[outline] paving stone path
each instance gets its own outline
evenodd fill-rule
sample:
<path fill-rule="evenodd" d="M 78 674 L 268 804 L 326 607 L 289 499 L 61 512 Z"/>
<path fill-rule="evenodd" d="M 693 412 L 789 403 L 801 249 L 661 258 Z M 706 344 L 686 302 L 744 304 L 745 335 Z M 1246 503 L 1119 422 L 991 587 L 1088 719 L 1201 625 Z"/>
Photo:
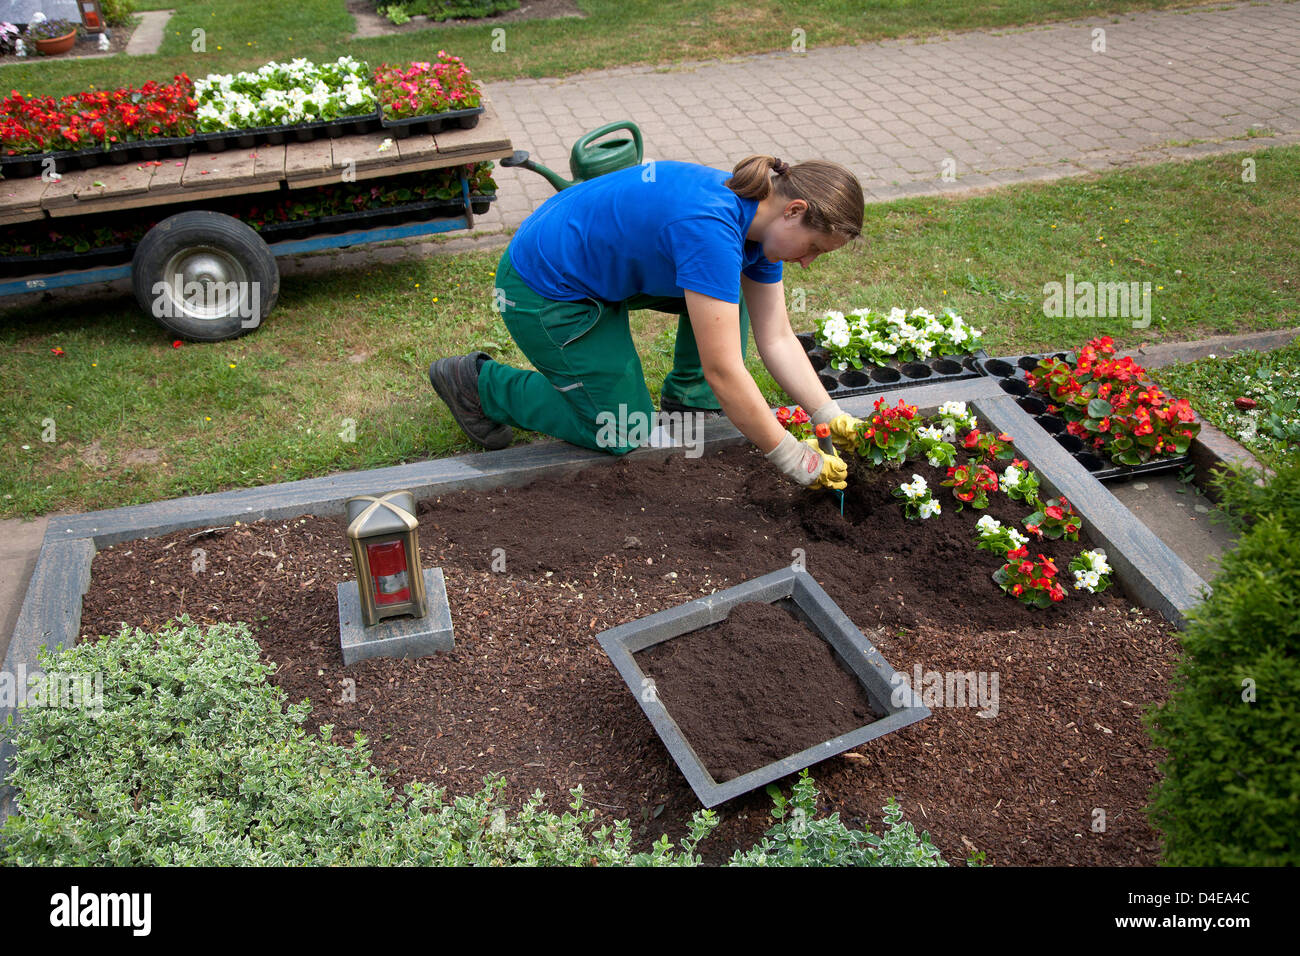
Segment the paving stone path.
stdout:
<path fill-rule="evenodd" d="M 517 146 L 568 178 L 568 150 L 583 133 L 611 120 L 633 119 L 645 134 L 647 158 L 690 161 L 727 168 L 747 153 L 767 153 L 791 160 L 818 157 L 844 163 L 859 176 L 871 200 L 1058 177 L 1176 156 L 1300 141 L 1300 4 L 1279 2 L 1093 18 L 1048 26 L 952 34 L 921 41 L 887 41 L 851 47 L 817 48 L 815 22 L 791 24 L 807 30 L 807 53 L 787 52 L 669 68 L 623 68 L 557 78 L 487 84 Z M 500 201 L 480 223 L 482 230 L 513 229 L 554 190 L 533 172 L 499 169 Z M 1095 29 L 1104 30 L 1105 51 L 1095 50 Z M 942 178 L 948 160 L 956 181 Z"/>

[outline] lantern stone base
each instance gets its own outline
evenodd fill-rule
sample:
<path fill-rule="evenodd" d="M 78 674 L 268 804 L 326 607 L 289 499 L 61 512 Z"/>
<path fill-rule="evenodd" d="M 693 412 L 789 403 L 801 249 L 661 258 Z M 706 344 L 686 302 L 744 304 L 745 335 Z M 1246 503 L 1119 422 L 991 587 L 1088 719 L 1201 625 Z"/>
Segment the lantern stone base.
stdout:
<path fill-rule="evenodd" d="M 441 568 L 431 568 L 423 571 L 428 601 L 428 614 L 422 618 L 396 617 L 382 620 L 373 627 L 365 627 L 357 581 L 346 581 L 337 586 L 341 648 L 345 665 L 372 657 L 389 657 L 398 658 L 427 656 L 454 648 L 453 628 L 443 575 Z"/>

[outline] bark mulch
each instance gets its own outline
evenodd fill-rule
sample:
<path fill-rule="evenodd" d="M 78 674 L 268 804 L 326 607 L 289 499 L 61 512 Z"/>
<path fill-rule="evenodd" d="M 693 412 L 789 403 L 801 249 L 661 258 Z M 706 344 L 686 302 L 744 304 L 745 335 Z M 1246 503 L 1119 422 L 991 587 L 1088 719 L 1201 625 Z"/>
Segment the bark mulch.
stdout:
<path fill-rule="evenodd" d="M 998 865 L 1152 865 L 1159 845 L 1142 812 L 1163 754 L 1149 745 L 1140 714 L 1165 696 L 1178 648 L 1176 633 L 1157 614 L 1134 609 L 1117 587 L 1095 596 L 1073 590 L 1062 604 L 1032 611 L 1003 595 L 989 577 L 1000 561 L 974 547 L 976 511 L 957 512 L 936 468 L 910 464 L 900 471 L 855 470 L 842 519 L 834 494 L 798 489 L 777 475 L 756 450 L 744 445 L 693 459 L 623 460 L 520 489 L 449 494 L 420 504 L 422 561 L 444 569 L 458 646 L 452 653 L 416 660 L 369 660 L 345 669 L 339 647 L 335 583 L 354 577 L 340 519 L 300 518 L 120 543 L 97 554 L 82 617 L 82 638 L 115 633 L 121 623 L 151 628 L 183 612 L 200 622 L 248 621 L 290 700 L 311 699 L 313 726 L 330 723 L 340 743 L 361 731 L 393 786 L 423 779 L 457 792 L 475 791 L 487 774 L 506 774 L 515 803 L 539 788 L 559 807 L 578 784 L 603 817 L 629 818 L 640 841 L 680 836 L 699 803 L 595 638 L 600 631 L 800 561 L 899 672 L 982 672 L 999 677 L 998 708 L 932 706 L 933 716 L 812 768 L 824 807 L 852 825 L 880 827 L 881 808 L 892 795 L 953 863 L 978 850 Z M 753 844 L 770 824 L 770 799 L 760 790 L 718 807 L 722 822 L 700 850 L 713 863 Z M 925 522 L 908 521 L 890 491 L 915 471 L 943 494 L 944 513 Z M 1040 549 L 1063 568 L 1087 543 L 1048 542 Z M 1029 510 L 997 493 L 988 514 L 1018 522 Z"/>

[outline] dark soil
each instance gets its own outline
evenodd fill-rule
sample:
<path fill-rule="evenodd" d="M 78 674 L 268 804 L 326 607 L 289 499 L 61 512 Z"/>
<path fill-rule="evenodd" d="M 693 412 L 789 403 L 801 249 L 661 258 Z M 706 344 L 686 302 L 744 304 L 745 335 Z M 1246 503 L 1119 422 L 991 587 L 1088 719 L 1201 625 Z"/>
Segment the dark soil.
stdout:
<path fill-rule="evenodd" d="M 780 605 L 749 602 L 735 606 L 725 621 L 658 644 L 635 655 L 637 663 L 654 684 L 657 697 L 716 782 L 724 782 L 875 721 L 877 717 L 860 682 L 843 665 L 830 645 Z"/>
<path fill-rule="evenodd" d="M 974 548 L 975 511 L 960 512 L 943 488 L 944 513 L 925 522 L 908 521 L 890 491 L 916 471 L 937 488 L 940 472 L 923 464 L 894 471 L 855 470 L 843 519 L 834 495 L 793 487 L 747 445 L 696 458 L 624 459 L 520 489 L 457 493 L 420 503 L 422 560 L 444 570 L 458 647 L 451 653 L 415 660 L 369 660 L 345 669 L 341 660 L 335 586 L 353 575 L 341 520 L 311 517 L 121 543 L 97 554 L 82 617 L 82 636 L 115 633 L 120 623 L 153 627 L 185 611 L 198 622 L 247 621 L 277 672 L 274 679 L 291 700 L 311 699 L 313 725 L 330 724 L 342 744 L 361 731 L 394 786 L 421 779 L 457 792 L 474 791 L 491 772 L 508 776 L 508 797 L 518 803 L 538 787 L 560 808 L 577 784 L 604 817 L 630 819 L 641 842 L 682 835 L 699 803 L 595 637 L 601 631 L 803 560 L 811 573 L 896 670 L 993 672 L 1000 677 L 1000 703 L 995 719 L 973 707 L 932 707 L 933 716 L 812 768 L 824 807 L 852 825 L 879 827 L 882 807 L 892 795 L 951 861 L 982 850 L 991 864 L 1150 865 L 1157 861 L 1158 840 L 1142 814 L 1163 753 L 1151 748 L 1140 718 L 1145 707 L 1164 699 L 1178 646 L 1174 630 L 1152 613 L 1135 611 L 1115 588 L 1097 597 L 1072 590 L 1063 603 L 1034 611 L 1003 595 L 990 578 L 1000 559 Z M 753 844 L 770 824 L 771 800 L 760 790 L 720 806 L 722 823 L 700 850 L 711 863 Z M 1029 510 L 998 493 L 990 512 L 1001 520 L 1019 520 Z M 1062 567 L 1087 544 L 1054 542 L 1042 548 Z M 1105 831 L 1092 831 L 1097 809 L 1105 810 Z M 204 571 L 193 571 L 196 547 L 204 549 Z"/>

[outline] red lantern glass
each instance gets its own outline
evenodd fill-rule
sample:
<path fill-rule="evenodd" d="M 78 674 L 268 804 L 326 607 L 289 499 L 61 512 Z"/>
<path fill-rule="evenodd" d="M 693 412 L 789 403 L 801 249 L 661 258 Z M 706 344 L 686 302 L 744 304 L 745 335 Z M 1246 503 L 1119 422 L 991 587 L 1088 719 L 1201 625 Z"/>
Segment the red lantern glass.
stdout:
<path fill-rule="evenodd" d="M 411 601 L 409 577 L 404 543 L 399 540 L 384 543 L 367 545 L 368 564 L 374 585 L 375 602 L 380 605 L 386 605 Z"/>

